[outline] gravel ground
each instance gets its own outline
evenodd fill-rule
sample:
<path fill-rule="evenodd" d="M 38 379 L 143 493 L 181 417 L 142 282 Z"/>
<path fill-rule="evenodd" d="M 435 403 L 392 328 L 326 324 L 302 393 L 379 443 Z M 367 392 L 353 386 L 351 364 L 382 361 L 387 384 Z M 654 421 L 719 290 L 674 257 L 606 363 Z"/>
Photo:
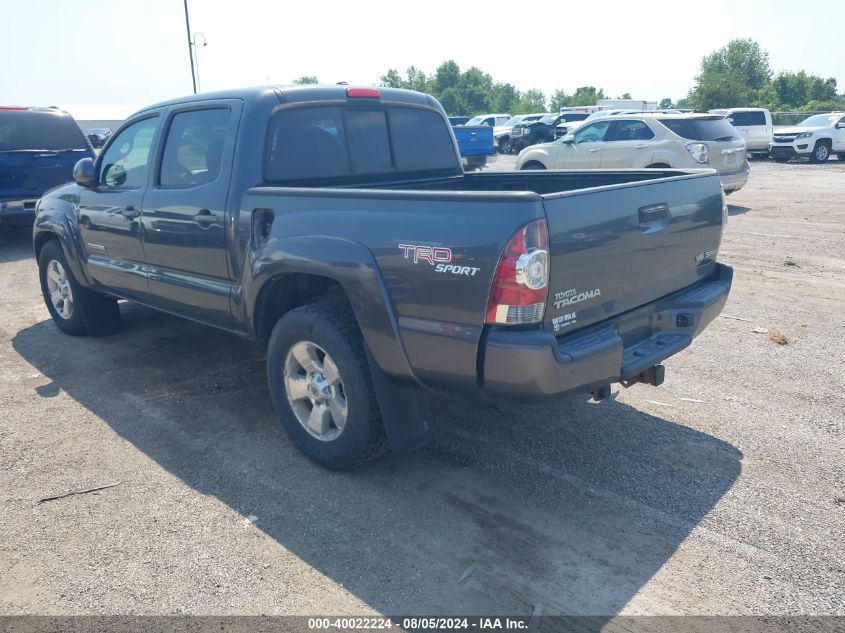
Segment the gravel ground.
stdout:
<path fill-rule="evenodd" d="M 438 435 L 431 446 L 409 457 L 390 456 L 348 475 L 326 472 L 303 459 L 274 421 L 263 369 L 263 351 L 255 344 L 184 320 L 125 305 L 126 330 L 106 339 L 76 339 L 58 333 L 41 302 L 29 238 L 24 232 L 0 232 L 0 614 L 284 614 L 365 613 L 658 614 L 845 614 L 845 409 L 842 398 L 845 387 L 845 165 L 753 163 L 749 186 L 729 198 L 731 217 L 720 258 L 736 267 L 734 288 L 725 313 L 690 348 L 668 361 L 665 386 L 621 389 L 615 399 L 594 405 L 581 395 L 534 407 L 437 398 Z M 41 497 L 114 483 L 112 489 L 40 503 Z M 503 158 L 495 168 L 507 169 L 513 159 Z"/>

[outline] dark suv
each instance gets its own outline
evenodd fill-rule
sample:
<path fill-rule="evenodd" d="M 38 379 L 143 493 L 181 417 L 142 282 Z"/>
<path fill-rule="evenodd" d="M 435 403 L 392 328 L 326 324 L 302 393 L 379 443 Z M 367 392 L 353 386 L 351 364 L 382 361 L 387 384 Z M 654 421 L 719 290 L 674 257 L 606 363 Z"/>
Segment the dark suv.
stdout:
<path fill-rule="evenodd" d="M 563 122 L 569 122 L 580 121 L 586 118 L 589 114 L 580 112 L 565 112 L 556 115 L 550 114 L 538 120 L 525 123 L 519 123 L 513 127 L 510 134 L 512 151 L 516 153 L 528 146 L 554 141 L 556 135 L 556 127 Z"/>
<path fill-rule="evenodd" d="M 75 163 L 82 158 L 95 156 L 90 143 L 72 117 L 67 113 L 55 108 L 0 107 L 0 225 L 30 223 L 34 217 L 35 203 L 47 190 L 71 180 Z"/>

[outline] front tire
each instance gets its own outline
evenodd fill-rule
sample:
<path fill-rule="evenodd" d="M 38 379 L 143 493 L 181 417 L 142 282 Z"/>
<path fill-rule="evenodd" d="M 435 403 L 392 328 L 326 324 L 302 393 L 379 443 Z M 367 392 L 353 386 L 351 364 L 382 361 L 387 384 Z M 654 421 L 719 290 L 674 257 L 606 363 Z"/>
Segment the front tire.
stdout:
<path fill-rule="evenodd" d="M 318 303 L 297 308 L 284 315 L 274 327 L 268 346 L 267 371 L 271 396 L 280 421 L 296 446 L 309 458 L 325 468 L 336 470 L 346 469 L 365 463 L 383 452 L 386 446 L 386 437 L 371 378 L 362 336 L 350 308 L 344 304 Z"/>
<path fill-rule="evenodd" d="M 120 329 L 121 317 L 117 301 L 81 286 L 72 274 L 63 250 L 56 240 L 52 239 L 43 246 L 38 258 L 39 274 L 43 298 L 53 320 L 57 327 L 65 333 L 76 336 L 86 335 L 103 336 L 111 334 Z"/>
<path fill-rule="evenodd" d="M 527 161 L 521 168 L 521 170 L 545 170 L 546 166 L 542 163 L 538 161 Z"/>
<path fill-rule="evenodd" d="M 825 162 L 829 159 L 831 152 L 831 147 L 826 141 L 820 140 L 816 144 L 810 157 L 810 161 L 813 163 L 821 163 Z"/>

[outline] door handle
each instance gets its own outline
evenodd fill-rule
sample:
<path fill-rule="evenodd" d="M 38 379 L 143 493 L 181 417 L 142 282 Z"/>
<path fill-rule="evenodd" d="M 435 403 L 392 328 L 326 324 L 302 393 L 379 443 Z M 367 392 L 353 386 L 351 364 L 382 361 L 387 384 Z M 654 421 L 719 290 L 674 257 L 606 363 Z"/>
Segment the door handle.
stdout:
<path fill-rule="evenodd" d="M 127 205 L 124 209 L 120 211 L 120 214 L 128 220 L 133 220 L 139 216 L 140 216 L 141 212 L 131 205 Z"/>
<path fill-rule="evenodd" d="M 647 145 L 645 144 L 640 144 L 635 146 L 635 149 L 643 149 L 647 147 Z"/>
<path fill-rule="evenodd" d="M 593 148 L 589 149 L 589 152 L 593 153 L 596 152 L 597 152 L 601 149 L 599 148 Z"/>
<path fill-rule="evenodd" d="M 206 227 L 219 221 L 216 215 L 211 213 L 208 209 L 201 209 L 199 213 L 193 216 L 193 220 L 198 223 Z"/>
<path fill-rule="evenodd" d="M 640 226 L 643 231 L 648 233 L 661 230 L 667 226 L 669 221 L 669 208 L 667 204 L 662 203 L 642 207 L 638 209 L 638 217 Z"/>

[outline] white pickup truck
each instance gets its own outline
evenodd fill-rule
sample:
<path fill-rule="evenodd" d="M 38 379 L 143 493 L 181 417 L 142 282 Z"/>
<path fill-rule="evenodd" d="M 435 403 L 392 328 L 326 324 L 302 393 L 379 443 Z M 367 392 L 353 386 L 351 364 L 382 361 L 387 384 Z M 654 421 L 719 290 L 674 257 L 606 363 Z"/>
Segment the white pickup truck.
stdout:
<path fill-rule="evenodd" d="M 812 163 L 821 163 L 827 161 L 832 153 L 836 153 L 839 160 L 845 160 L 845 112 L 834 112 L 810 116 L 795 127 L 780 128 L 775 131 L 769 147 L 769 153 L 777 162 L 786 162 L 793 158 L 808 157 Z"/>

